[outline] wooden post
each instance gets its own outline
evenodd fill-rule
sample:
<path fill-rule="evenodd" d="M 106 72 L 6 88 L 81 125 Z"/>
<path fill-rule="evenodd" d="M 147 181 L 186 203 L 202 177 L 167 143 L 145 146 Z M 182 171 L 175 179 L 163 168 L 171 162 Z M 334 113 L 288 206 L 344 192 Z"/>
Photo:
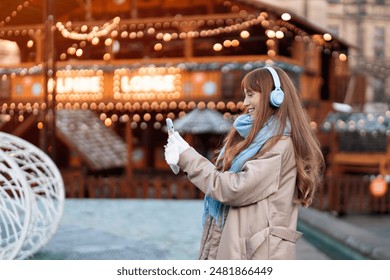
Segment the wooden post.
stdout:
<path fill-rule="evenodd" d="M 184 56 L 187 60 L 188 59 L 193 57 L 193 38 L 187 36 L 184 40 Z M 192 31 L 196 28 L 193 26 L 189 26 L 188 24 L 184 23 L 182 23 L 181 28 L 180 27 L 181 32 L 187 32 Z"/>
<path fill-rule="evenodd" d="M 133 143 L 132 145 L 133 139 L 133 135 L 131 125 L 129 120 L 128 122 L 126 122 L 125 132 L 125 136 L 127 149 L 127 157 L 126 176 L 129 183 L 131 178 L 132 177 L 133 169 L 132 159 L 133 147 Z"/>
<path fill-rule="evenodd" d="M 35 63 L 39 64 L 44 60 L 43 57 L 44 50 L 43 49 L 44 39 L 42 35 L 42 33 L 38 33 L 40 34 L 35 34 L 35 40 L 36 50 Z"/>
<path fill-rule="evenodd" d="M 138 18 L 137 0 L 131 0 L 131 4 L 130 15 L 132 19 Z"/>
<path fill-rule="evenodd" d="M 330 145 L 329 164 L 330 168 L 328 168 L 328 175 L 335 176 L 337 173 L 338 175 L 338 167 L 336 162 L 335 161 L 335 156 L 338 152 L 338 146 L 339 146 L 337 133 L 336 128 L 332 124 L 330 139 Z"/>
<path fill-rule="evenodd" d="M 45 28 L 44 39 L 44 78 L 44 87 L 46 108 L 44 110 L 44 114 L 43 121 L 44 125 L 43 129 L 44 137 L 44 143 L 41 143 L 41 147 L 56 163 L 56 150 L 55 135 L 56 131 L 55 124 L 56 120 L 55 115 L 56 107 L 56 57 L 55 53 L 54 30 L 53 28 L 55 23 L 54 6 L 54 0 L 45 0 L 44 19 Z M 51 88 L 48 84 L 50 80 L 53 83 Z"/>
<path fill-rule="evenodd" d="M 85 13 L 86 11 L 85 15 L 86 19 L 88 22 L 93 20 L 92 13 L 92 5 L 91 0 L 86 0 L 85 3 Z"/>

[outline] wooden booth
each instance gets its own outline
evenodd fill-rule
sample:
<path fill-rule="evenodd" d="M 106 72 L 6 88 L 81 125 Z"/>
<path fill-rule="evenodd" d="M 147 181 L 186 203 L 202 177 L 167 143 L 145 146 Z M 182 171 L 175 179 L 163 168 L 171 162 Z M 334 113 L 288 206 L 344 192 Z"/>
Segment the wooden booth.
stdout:
<path fill-rule="evenodd" d="M 242 109 L 241 79 L 250 70 L 267 65 L 282 67 L 291 77 L 297 86 L 312 120 L 312 129 L 317 129 L 329 111 L 331 102 L 344 100 L 349 78 L 348 61 L 348 44 L 327 31 L 286 10 L 256 1 L 242 0 L 185 0 L 179 1 L 165 0 L 125 1 L 111 0 L 63 1 L 46 0 L 24 1 L 5 0 L 0 3 L 1 18 L 0 27 L 0 39 L 18 43 L 21 63 L 0 65 L 1 130 L 24 138 L 45 150 L 57 163 L 62 170 L 86 170 L 79 174 L 123 175 L 126 179 L 143 174 L 169 174 L 169 168 L 163 160 L 163 146 L 166 140 L 165 117 L 180 118 L 196 108 L 206 108 L 219 111 L 229 121 Z M 68 131 L 65 126 L 81 127 L 92 132 L 93 121 L 87 122 L 81 117 L 72 118 L 73 123 L 65 122 L 70 118 L 62 111 L 90 111 L 111 133 L 103 148 L 85 139 L 77 140 L 79 130 Z M 100 159 L 89 160 L 95 149 L 108 153 L 118 146 L 119 159 L 113 164 L 112 157 L 103 154 Z M 215 147 L 222 135 L 209 135 L 215 138 Z M 189 138 L 196 144 L 196 134 Z M 96 132 L 96 138 L 103 134 Z"/>

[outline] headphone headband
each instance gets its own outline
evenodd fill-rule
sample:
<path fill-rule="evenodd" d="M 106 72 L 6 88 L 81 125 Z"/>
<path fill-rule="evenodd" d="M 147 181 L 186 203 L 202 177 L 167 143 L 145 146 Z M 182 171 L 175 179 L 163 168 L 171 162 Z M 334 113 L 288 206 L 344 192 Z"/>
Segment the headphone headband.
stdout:
<path fill-rule="evenodd" d="M 280 80 L 278 75 L 276 71 L 271 67 L 265 66 L 267 67 L 263 67 L 266 69 L 271 73 L 275 87 L 276 88 L 280 88 L 281 86 Z"/>
<path fill-rule="evenodd" d="M 284 93 L 281 88 L 281 83 L 278 75 L 275 69 L 267 66 L 268 67 L 263 67 L 266 69 L 271 73 L 273 80 L 274 86 L 275 84 L 275 89 L 271 91 L 270 96 L 270 104 L 275 107 L 280 107 L 284 99 Z"/>

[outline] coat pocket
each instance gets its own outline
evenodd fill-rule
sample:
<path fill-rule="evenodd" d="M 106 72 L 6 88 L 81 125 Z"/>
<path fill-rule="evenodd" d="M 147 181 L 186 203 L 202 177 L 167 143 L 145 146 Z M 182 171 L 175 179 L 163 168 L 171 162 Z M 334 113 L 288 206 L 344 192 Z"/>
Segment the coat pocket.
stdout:
<path fill-rule="evenodd" d="M 258 232 L 248 239 L 246 241 L 246 253 L 248 259 L 289 259 L 294 258 L 295 254 L 295 244 L 297 240 L 301 237 L 302 233 L 285 227 L 277 226 L 272 226 L 264 229 Z"/>

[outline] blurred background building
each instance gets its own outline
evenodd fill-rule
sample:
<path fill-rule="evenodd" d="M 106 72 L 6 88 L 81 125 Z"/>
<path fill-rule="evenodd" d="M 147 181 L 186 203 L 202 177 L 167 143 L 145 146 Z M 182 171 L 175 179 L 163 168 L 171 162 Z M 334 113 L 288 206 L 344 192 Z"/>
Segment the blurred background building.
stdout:
<path fill-rule="evenodd" d="M 390 2 L 387 0 L 297 0 L 293 1 L 279 0 L 274 1 L 264 0 L 263 2 L 286 8 L 306 18 L 316 25 L 325 28 L 330 32 L 342 38 L 349 43 L 352 47 L 349 54 L 349 64 L 351 68 L 351 89 L 354 93 L 346 101 L 355 106 L 358 110 L 371 111 L 385 111 L 389 109 L 390 97 L 389 83 L 390 69 L 390 41 L 385 39 L 390 36 L 389 24 L 390 20 Z"/>
<path fill-rule="evenodd" d="M 323 185 L 319 187 L 312 208 L 300 209 L 298 229 L 304 233 L 304 238 L 334 259 L 389 259 L 389 231 L 390 193 L 388 189 L 390 169 L 390 112 L 389 108 L 390 0 L 76 0 L 0 0 L 0 131 L 23 138 L 38 147 L 50 156 L 59 168 L 64 181 L 66 198 L 89 198 L 85 199 L 66 199 L 64 222 L 53 242 L 37 258 L 51 259 L 106 258 L 137 259 L 192 258 L 197 249 L 196 237 L 200 230 L 196 209 L 201 210 L 201 201 L 181 201 L 185 199 L 200 199 L 203 195 L 181 174 L 174 176 L 164 159 L 163 147 L 167 138 L 165 119 L 170 117 L 189 143 L 210 160 L 231 123 L 243 108 L 240 81 L 247 72 L 267 64 L 283 68 L 295 83 L 321 143 L 327 166 Z M 48 171 L 40 164 L 35 168 L 24 168 L 35 188 L 39 171 Z M 315 259 L 325 257 L 316 251 L 310 250 L 301 254 L 304 258 Z M 3 141 L 2 149 L 17 160 L 19 156 Z M 93 198 L 129 198 L 129 200 L 97 199 Z M 299 250 L 310 248 L 301 242 Z"/>
<path fill-rule="evenodd" d="M 8 47 L 2 47 L 0 71 L 1 130 L 24 138 L 48 153 L 62 170 L 68 197 L 135 197 L 192 198 L 201 196 L 189 182 L 181 177 L 172 177 L 163 155 L 163 149 L 167 136 L 164 130 L 166 116 L 180 121 L 196 109 L 201 111 L 212 110 L 231 123 L 242 108 L 241 79 L 248 71 L 266 65 L 273 65 L 283 68 L 290 76 L 299 89 L 304 105 L 312 119 L 311 126 L 318 133 L 330 170 L 324 187 L 319 194 L 317 208 L 342 212 L 355 205 L 343 191 L 352 182 L 344 176 L 351 173 L 367 175 L 386 175 L 388 168 L 388 136 L 390 132 L 390 114 L 386 105 L 390 99 L 386 89 L 389 49 L 386 45 L 386 12 L 389 7 L 385 1 L 297 1 L 203 0 L 71 0 L 67 1 L 39 0 L 21 1 L 5 0 L 0 3 L 0 38 Z M 211 159 L 212 151 L 219 145 L 223 132 L 209 131 L 187 131 L 183 134 L 190 143 Z M 373 197 L 368 187 L 372 179 L 360 179 L 356 188 L 365 200 L 356 200 L 356 211 L 367 211 L 366 200 L 382 211 L 390 211 L 388 192 L 379 198 Z M 335 115 L 334 103 L 351 105 L 354 113 L 365 112 L 368 103 L 381 103 L 372 107 L 376 115 L 363 115 L 351 120 L 345 113 Z M 378 142 L 378 149 L 361 149 L 365 154 L 340 144 L 342 139 L 364 140 L 370 144 Z M 372 131 L 366 129 L 372 120 L 379 126 Z M 350 138 L 339 132 L 344 128 L 353 133 Z M 362 137 L 368 133 L 376 142 Z M 343 175 L 343 181 L 335 176 Z"/>

